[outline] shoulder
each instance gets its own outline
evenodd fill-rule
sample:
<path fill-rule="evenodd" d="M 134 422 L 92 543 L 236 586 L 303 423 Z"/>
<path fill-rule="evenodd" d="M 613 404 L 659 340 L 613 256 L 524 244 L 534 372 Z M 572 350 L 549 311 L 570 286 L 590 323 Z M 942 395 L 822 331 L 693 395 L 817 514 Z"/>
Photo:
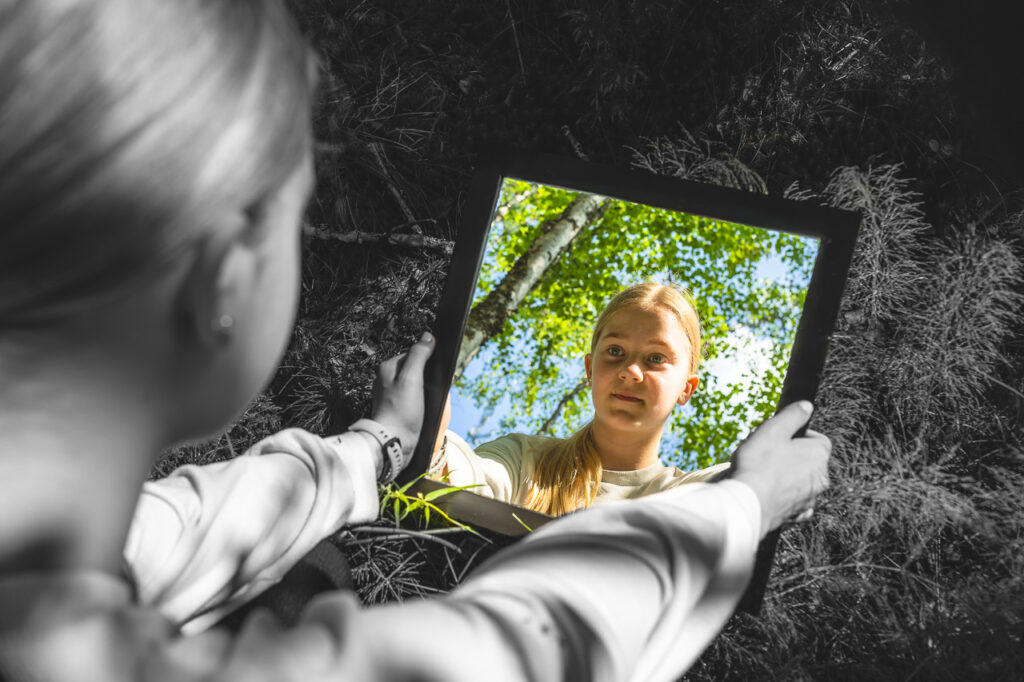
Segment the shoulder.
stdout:
<path fill-rule="evenodd" d="M 724 462 L 702 469 L 691 471 L 687 471 L 674 467 L 670 467 L 672 484 L 676 485 L 700 482 L 708 482 L 725 473 L 730 469 L 730 462 Z"/>
<path fill-rule="evenodd" d="M 490 450 L 503 451 L 522 451 L 541 449 L 549 449 L 562 439 L 538 435 L 518 433 L 512 433 L 480 445 L 476 447 L 477 452 Z"/>
<path fill-rule="evenodd" d="M 471 445 L 461 436 L 457 433 L 449 429 L 445 431 L 445 436 L 448 446 L 452 447 L 459 451 L 460 453 L 468 456 L 476 453 Z"/>
<path fill-rule="evenodd" d="M 540 435 L 512 433 L 476 447 L 477 454 L 484 457 L 527 459 L 534 460 L 550 450 L 563 440 L 562 439 Z"/>
<path fill-rule="evenodd" d="M 562 439 L 540 435 L 517 433 L 512 433 L 481 445 L 477 446 L 477 452 L 484 450 L 515 451 L 522 452 L 539 450 L 547 451 L 563 440 Z"/>

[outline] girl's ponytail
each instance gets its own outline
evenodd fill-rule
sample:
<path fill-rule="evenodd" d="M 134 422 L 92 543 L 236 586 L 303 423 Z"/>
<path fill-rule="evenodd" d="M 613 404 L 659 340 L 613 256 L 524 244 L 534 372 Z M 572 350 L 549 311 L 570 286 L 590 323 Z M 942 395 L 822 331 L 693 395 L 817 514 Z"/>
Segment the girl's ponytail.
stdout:
<path fill-rule="evenodd" d="M 585 426 L 540 457 L 531 483 L 526 506 L 536 511 L 555 516 L 571 512 L 581 507 L 588 507 L 593 503 L 602 475 L 602 465 L 594 444 L 592 422 L 588 422 Z"/>

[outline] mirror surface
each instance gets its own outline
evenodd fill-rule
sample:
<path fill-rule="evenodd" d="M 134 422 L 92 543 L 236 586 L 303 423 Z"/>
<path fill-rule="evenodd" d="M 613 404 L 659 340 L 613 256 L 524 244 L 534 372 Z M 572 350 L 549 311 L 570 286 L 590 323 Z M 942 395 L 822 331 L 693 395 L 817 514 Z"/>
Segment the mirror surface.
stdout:
<path fill-rule="evenodd" d="M 595 503 L 641 496 L 721 472 L 740 439 L 776 410 L 819 243 L 817 239 L 714 219 L 506 177 L 498 199 L 455 372 L 429 476 L 489 497 L 556 515 L 586 505 L 584 488 L 573 488 L 573 474 L 599 462 Z M 607 304 L 622 290 L 648 281 L 685 291 L 699 317 L 702 348 L 696 370 L 691 364 L 694 342 L 679 314 L 662 303 L 623 306 L 610 316 L 592 350 L 595 323 Z M 562 441 L 592 422 L 581 445 L 571 448 Z M 586 357 L 592 352 L 589 383 Z"/>

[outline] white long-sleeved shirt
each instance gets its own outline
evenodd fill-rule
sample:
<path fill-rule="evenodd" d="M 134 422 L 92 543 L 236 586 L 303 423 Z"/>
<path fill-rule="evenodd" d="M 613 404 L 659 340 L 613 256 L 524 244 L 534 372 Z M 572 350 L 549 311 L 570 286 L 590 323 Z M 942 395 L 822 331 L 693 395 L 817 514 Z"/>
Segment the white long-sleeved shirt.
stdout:
<path fill-rule="evenodd" d="M 124 549 L 124 570 L 133 580 L 138 602 L 158 609 L 189 633 L 200 632 L 277 582 L 320 541 L 339 530 L 342 525 L 374 520 L 379 512 L 372 445 L 358 431 L 323 439 L 300 429 L 288 429 L 263 440 L 240 457 L 215 464 L 181 467 L 166 478 L 144 484 Z"/>
<path fill-rule="evenodd" d="M 376 513 L 375 486 L 366 442 L 347 435 L 336 445 L 300 431 L 287 431 L 259 444 L 248 457 L 176 474 L 169 483 L 146 486 L 128 547 L 140 598 L 133 601 L 130 587 L 113 575 L 90 572 L 5 576 L 0 581 L 0 672 L 12 680 L 127 680 L 164 681 L 357 680 L 361 682 L 417 680 L 478 680 L 483 669 L 490 680 L 674 680 L 689 666 L 723 626 L 748 581 L 759 536 L 760 506 L 752 490 L 739 481 L 689 485 L 634 501 L 611 503 L 553 522 L 488 560 L 467 582 L 445 597 L 362 610 L 349 593 L 329 593 L 316 598 L 295 628 L 288 629 L 257 613 L 237 636 L 218 629 L 177 637 L 173 624 L 191 610 L 208 613 L 221 600 L 244 593 L 247 584 L 273 578 L 328 531 Z"/>

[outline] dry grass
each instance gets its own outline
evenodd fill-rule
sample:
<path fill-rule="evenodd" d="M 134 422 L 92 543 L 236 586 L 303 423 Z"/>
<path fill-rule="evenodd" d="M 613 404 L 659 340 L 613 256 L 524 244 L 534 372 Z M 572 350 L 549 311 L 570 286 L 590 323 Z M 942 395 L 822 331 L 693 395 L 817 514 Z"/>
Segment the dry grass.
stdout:
<path fill-rule="evenodd" d="M 815 523 L 785 533 L 761 618 L 738 617 L 689 675 L 690 679 L 960 680 L 1024 678 L 1024 459 L 1024 279 L 1020 193 L 989 176 L 951 93 L 948 68 L 929 54 L 922 38 L 899 24 L 886 2 L 781 0 L 770 2 L 587 1 L 481 3 L 471 0 L 404 3 L 292 0 L 323 60 L 322 96 L 316 112 L 319 185 L 307 219 L 319 229 L 451 238 L 456 232 L 475 147 L 485 142 L 540 149 L 863 211 L 864 225 L 814 420 L 835 442 L 833 487 L 819 506 Z M 448 259 L 435 250 L 317 239 L 308 244 L 302 312 L 284 367 L 269 391 L 229 434 L 235 451 L 284 424 L 336 431 L 366 411 L 372 371 L 379 361 L 404 349 L 431 320 Z M 344 534 L 362 599 L 375 602 L 451 589 L 493 547 L 446 535 L 459 550 L 432 539 L 384 536 L 366 529 Z M 208 447 L 178 451 L 185 460 L 231 456 L 227 436 Z"/>
<path fill-rule="evenodd" d="M 831 435 L 834 445 L 833 486 L 817 507 L 815 523 L 784 534 L 762 618 L 738 620 L 687 679 L 720 679 L 730 671 L 743 670 L 741 677 L 763 679 L 1015 679 L 1024 668 L 1024 575 L 1020 572 L 1024 498 L 1021 422 L 1012 423 L 1012 404 L 1000 401 L 1011 383 L 1021 384 L 1021 366 L 1011 364 L 1008 348 L 1014 341 L 1024 307 L 1024 268 L 1011 243 L 999 238 L 1005 225 L 986 230 L 966 226 L 945 240 L 936 240 L 898 168 L 884 167 L 871 170 L 839 169 L 824 194 L 830 204 L 861 209 L 866 219 L 844 305 L 844 318 L 820 392 L 814 427 Z"/>

